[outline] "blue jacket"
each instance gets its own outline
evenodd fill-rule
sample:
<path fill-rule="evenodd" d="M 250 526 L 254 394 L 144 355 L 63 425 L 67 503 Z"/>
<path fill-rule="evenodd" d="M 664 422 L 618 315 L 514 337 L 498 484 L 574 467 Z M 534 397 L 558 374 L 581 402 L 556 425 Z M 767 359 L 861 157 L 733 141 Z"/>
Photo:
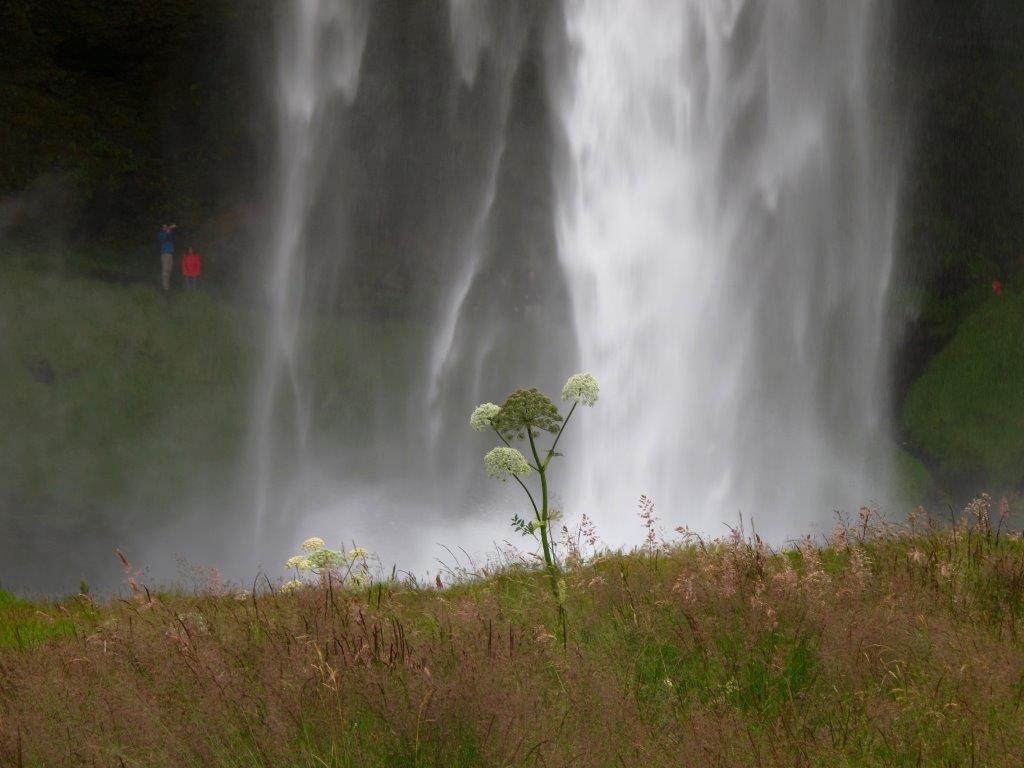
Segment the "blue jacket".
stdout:
<path fill-rule="evenodd" d="M 173 253 L 174 248 L 173 245 L 173 231 L 161 229 L 158 233 L 158 240 L 160 244 L 161 254 L 166 253 Z"/>

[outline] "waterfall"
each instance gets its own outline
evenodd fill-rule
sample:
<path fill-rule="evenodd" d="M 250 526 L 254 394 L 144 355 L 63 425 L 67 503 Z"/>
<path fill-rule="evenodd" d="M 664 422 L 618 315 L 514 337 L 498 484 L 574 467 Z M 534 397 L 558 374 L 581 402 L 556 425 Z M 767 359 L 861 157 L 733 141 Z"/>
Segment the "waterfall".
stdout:
<path fill-rule="evenodd" d="M 559 248 L 570 277 L 581 358 L 603 385 L 603 401 L 580 424 L 584 454 L 573 500 L 616 537 L 640 493 L 651 495 L 672 524 L 718 533 L 741 513 L 769 536 L 796 535 L 838 510 L 885 498 L 887 454 L 886 411 L 887 357 L 885 310 L 892 260 L 896 181 L 890 145 L 876 123 L 881 102 L 876 73 L 881 5 L 873 0 L 637 0 L 574 0 L 567 5 L 568 38 L 577 58 L 562 112 L 572 172 L 562 185 L 559 214 Z"/>
<path fill-rule="evenodd" d="M 268 511 L 278 501 L 270 491 L 279 481 L 277 469 L 279 458 L 290 453 L 301 462 L 306 447 L 311 407 L 304 334 L 310 308 L 307 295 L 309 242 L 305 231 L 320 181 L 320 158 L 328 151 L 337 103 L 350 104 L 356 95 L 369 15 L 369 4 L 362 0 L 297 0 L 279 38 L 278 100 L 277 195 L 269 258 L 268 313 L 264 359 L 258 384 L 251 439 L 255 489 L 255 533 L 259 540 Z M 284 421 L 286 437 L 279 428 L 282 407 L 289 412 Z"/>
<path fill-rule="evenodd" d="M 530 377 L 539 365 L 515 350 L 517 335 L 506 321 L 503 291 L 521 281 L 526 258 L 558 267 L 552 211 L 551 148 L 543 66 L 547 19 L 555 17 L 544 2 L 429 0 L 416 4 L 304 0 L 281 6 L 277 62 L 277 165 L 267 280 L 267 315 L 262 372 L 257 385 L 246 477 L 257 526 L 257 552 L 272 563 L 303 530 L 347 540 L 354 539 L 403 563 L 416 558 L 422 526 L 446 527 L 492 494 L 480 477 L 478 449 L 465 425 L 467 405 L 484 388 L 504 387 L 513 370 Z M 511 354 L 506 360 L 494 360 L 499 348 Z"/>
<path fill-rule="evenodd" d="M 885 488 L 887 349 L 884 316 L 892 253 L 896 166 L 876 119 L 882 101 L 874 68 L 882 14 L 879 0 L 606 0 L 374 3 L 367 0 L 298 0 L 283 7 L 278 48 L 276 201 L 271 223 L 265 356 L 256 394 L 249 466 L 262 551 L 278 555 L 291 539 L 314 533 L 362 543 L 411 568 L 424 564 L 425 529 L 442 529 L 433 540 L 461 544 L 457 521 L 475 520 L 483 534 L 470 547 L 495 540 L 519 498 L 483 478 L 479 457 L 489 445 L 465 426 L 471 407 L 529 385 L 553 392 L 578 367 L 595 373 L 604 388 L 601 403 L 575 420 L 555 477 L 567 514 L 590 513 L 613 545 L 634 541 L 630 509 L 641 492 L 654 497 L 665 519 L 714 532 L 742 510 L 766 533 L 793 534 L 837 507 L 853 507 L 882 494 Z M 359 372 L 357 386 L 323 379 L 346 366 Z"/>

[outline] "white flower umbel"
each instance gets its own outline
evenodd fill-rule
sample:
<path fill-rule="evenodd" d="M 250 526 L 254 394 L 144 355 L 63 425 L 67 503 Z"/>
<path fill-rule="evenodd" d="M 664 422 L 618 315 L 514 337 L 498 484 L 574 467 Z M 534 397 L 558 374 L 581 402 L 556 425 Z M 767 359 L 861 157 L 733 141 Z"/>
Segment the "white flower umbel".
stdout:
<path fill-rule="evenodd" d="M 344 553 L 324 548 L 321 548 L 311 553 L 307 559 L 313 570 L 324 571 L 339 567 L 345 563 L 345 557 Z"/>
<path fill-rule="evenodd" d="M 297 555 L 288 559 L 288 560 L 285 564 L 286 568 L 300 572 L 312 570 L 312 566 L 307 556 Z"/>
<path fill-rule="evenodd" d="M 527 475 L 530 471 L 530 466 L 521 452 L 515 448 L 500 446 L 494 448 L 485 455 L 484 460 L 486 472 L 490 477 L 504 481 L 511 475 Z"/>
<path fill-rule="evenodd" d="M 310 537 L 300 546 L 304 551 L 313 552 L 325 548 L 325 541 L 319 537 Z"/>
<path fill-rule="evenodd" d="M 288 593 L 301 589 L 305 586 L 304 582 L 297 580 L 292 580 L 283 584 L 281 588 L 281 592 Z"/>
<path fill-rule="evenodd" d="M 500 406 L 488 402 L 480 405 L 475 408 L 470 418 L 470 424 L 473 429 L 479 432 L 484 432 L 491 423 L 492 419 L 496 416 L 501 409 Z"/>
<path fill-rule="evenodd" d="M 574 401 L 587 406 L 595 405 L 599 397 L 599 385 L 595 378 L 589 373 L 579 373 L 569 377 L 562 391 L 562 400 L 567 401 Z"/>

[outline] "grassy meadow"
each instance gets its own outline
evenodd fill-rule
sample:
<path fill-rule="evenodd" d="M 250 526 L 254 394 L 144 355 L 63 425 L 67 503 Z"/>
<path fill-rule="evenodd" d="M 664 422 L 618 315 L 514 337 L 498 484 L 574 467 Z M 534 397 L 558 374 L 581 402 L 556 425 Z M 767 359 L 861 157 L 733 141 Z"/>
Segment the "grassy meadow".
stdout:
<path fill-rule="evenodd" d="M 97 604 L 86 595 L 34 606 L 4 597 L 0 613 L 0 764 L 16 766 L 331 766 L 932 766 L 1009 766 L 1024 763 L 1024 544 L 981 499 L 953 526 L 922 517 L 895 527 L 863 509 L 860 519 L 838 526 L 828 541 L 803 541 L 777 552 L 739 533 L 718 542 L 682 536 L 664 542 L 654 529 L 644 547 L 630 553 L 596 552 L 579 533 L 562 541 L 568 642 L 559 642 L 555 599 L 535 564 L 509 553 L 495 564 L 449 574 L 443 588 L 385 579 L 355 590 L 330 578 L 287 594 L 265 579 L 250 593 L 209 581 L 196 589 L 159 592 L 139 584 L 119 599 Z"/>

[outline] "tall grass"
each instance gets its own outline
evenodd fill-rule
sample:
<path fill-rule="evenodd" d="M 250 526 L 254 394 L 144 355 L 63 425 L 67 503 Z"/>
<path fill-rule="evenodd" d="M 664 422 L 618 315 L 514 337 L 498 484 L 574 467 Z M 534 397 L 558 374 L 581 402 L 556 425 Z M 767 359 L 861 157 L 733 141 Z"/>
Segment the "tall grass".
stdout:
<path fill-rule="evenodd" d="M 555 642 L 557 612 L 541 570 L 514 564 L 437 589 L 383 581 L 357 591 L 344 591 L 333 582 L 283 595 L 265 580 L 247 594 L 213 591 L 157 596 L 140 587 L 131 597 L 95 607 L 84 595 L 43 612 L 71 623 L 73 634 L 0 650 L 0 764 L 23 766 L 633 766 L 1010 766 L 1024 763 L 1024 655 L 1021 638 L 1024 603 L 1024 541 L 1006 531 L 982 498 L 952 524 L 917 515 L 907 525 L 890 526 L 865 509 L 858 520 L 840 523 L 827 543 L 806 540 L 779 552 L 740 532 L 711 542 L 686 534 L 671 543 L 654 534 L 635 553 L 594 552 L 576 536 L 565 553 L 568 646 Z"/>

